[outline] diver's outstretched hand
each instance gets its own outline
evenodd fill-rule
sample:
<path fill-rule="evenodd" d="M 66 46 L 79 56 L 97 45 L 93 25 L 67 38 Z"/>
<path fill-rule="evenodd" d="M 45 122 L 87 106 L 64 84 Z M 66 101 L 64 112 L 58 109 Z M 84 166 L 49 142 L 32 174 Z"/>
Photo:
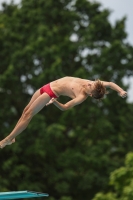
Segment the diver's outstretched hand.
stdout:
<path fill-rule="evenodd" d="M 119 91 L 119 95 L 123 98 L 127 97 L 127 92 L 123 90 L 120 92 Z"/>

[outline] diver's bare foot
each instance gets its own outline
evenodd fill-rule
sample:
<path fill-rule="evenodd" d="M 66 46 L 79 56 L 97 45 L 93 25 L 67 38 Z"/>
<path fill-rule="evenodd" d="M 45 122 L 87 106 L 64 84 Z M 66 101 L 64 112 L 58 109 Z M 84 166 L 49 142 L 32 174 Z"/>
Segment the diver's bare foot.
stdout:
<path fill-rule="evenodd" d="M 15 143 L 15 137 L 14 139 L 10 141 L 7 145 L 12 145 L 10 144 Z"/>
<path fill-rule="evenodd" d="M 4 148 L 6 145 L 10 145 L 15 142 L 15 137 L 13 140 L 9 140 L 5 138 L 5 139 L 0 142 L 0 148 Z"/>

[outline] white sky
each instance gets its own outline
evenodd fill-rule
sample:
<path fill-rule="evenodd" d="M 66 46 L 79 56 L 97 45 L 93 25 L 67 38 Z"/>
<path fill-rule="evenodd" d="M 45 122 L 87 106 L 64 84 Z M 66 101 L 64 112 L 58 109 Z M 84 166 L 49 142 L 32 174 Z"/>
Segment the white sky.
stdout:
<path fill-rule="evenodd" d="M 101 3 L 103 8 L 106 8 L 112 11 L 111 15 L 110 15 L 109 19 L 112 24 L 118 19 L 120 19 L 124 16 L 128 17 L 127 18 L 126 23 L 126 31 L 128 35 L 127 39 L 130 44 L 133 45 L 133 22 L 132 24 L 133 16 L 133 0 L 91 0 L 92 2 L 94 1 L 99 2 Z M 129 102 L 133 102 L 133 91 L 132 93 L 133 89 L 133 78 L 131 78 L 130 80 L 129 78 L 130 88 L 128 92 L 128 100 Z M 0 0 L 0 5 L 3 1 L 4 2 L 10 3 L 12 1 L 10 0 Z M 18 4 L 22 0 L 14 0 L 13 2 Z M 125 82 L 127 82 L 126 80 Z"/>

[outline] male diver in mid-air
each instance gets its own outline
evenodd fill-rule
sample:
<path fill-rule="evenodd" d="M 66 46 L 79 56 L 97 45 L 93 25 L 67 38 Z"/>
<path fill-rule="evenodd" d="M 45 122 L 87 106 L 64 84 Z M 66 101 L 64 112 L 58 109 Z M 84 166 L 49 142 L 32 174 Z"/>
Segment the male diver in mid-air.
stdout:
<path fill-rule="evenodd" d="M 101 81 L 99 80 L 93 81 L 85 79 L 78 78 L 72 77 L 65 77 L 54 81 L 44 86 L 36 91 L 33 95 L 29 103 L 25 108 L 21 116 L 16 125 L 12 131 L 6 138 L 1 141 L 0 142 L 0 148 L 4 148 L 6 145 L 10 145 L 15 142 L 15 137 L 25 130 L 33 117 L 35 115 L 45 106 L 46 106 L 52 103 L 61 110 L 64 111 L 77 105 L 80 104 L 88 98 L 89 96 L 99 100 L 103 98 L 106 93 L 107 95 L 106 88 L 107 87 L 109 87 L 117 92 L 123 98 L 127 96 L 127 92 L 125 91 L 120 87 L 116 84 L 112 82 Z M 57 101 L 57 98 L 62 95 L 70 97 L 72 100 L 68 101 L 65 105 Z"/>

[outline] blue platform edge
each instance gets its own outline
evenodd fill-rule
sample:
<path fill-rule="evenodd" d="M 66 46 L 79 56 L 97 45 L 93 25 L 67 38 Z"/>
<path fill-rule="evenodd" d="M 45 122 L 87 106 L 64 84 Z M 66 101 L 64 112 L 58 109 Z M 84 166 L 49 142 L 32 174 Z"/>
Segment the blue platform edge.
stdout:
<path fill-rule="evenodd" d="M 50 194 L 38 192 L 25 190 L 26 191 L 18 191 L 4 192 L 0 192 L 0 200 L 4 200 L 15 199 L 32 198 L 39 197 L 48 197 L 49 195 Z"/>

